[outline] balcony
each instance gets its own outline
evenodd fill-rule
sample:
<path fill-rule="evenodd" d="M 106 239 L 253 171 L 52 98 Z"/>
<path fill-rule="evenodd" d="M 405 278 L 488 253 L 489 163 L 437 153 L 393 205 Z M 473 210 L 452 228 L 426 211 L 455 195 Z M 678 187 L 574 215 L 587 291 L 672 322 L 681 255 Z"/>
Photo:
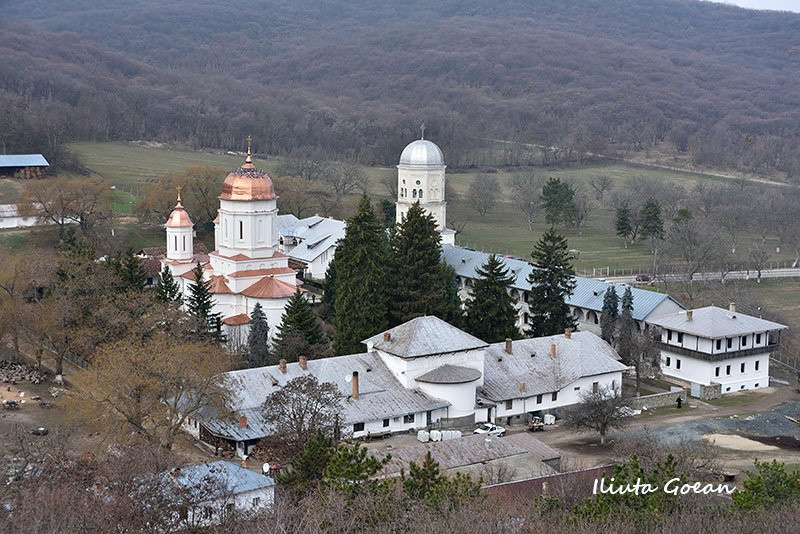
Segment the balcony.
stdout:
<path fill-rule="evenodd" d="M 675 354 L 706 361 L 720 361 L 735 358 L 764 354 L 771 354 L 777 350 L 778 346 L 775 342 L 764 346 L 717 353 L 711 354 L 695 350 L 669 344 L 658 341 L 656 343 L 659 350 L 667 351 Z"/>

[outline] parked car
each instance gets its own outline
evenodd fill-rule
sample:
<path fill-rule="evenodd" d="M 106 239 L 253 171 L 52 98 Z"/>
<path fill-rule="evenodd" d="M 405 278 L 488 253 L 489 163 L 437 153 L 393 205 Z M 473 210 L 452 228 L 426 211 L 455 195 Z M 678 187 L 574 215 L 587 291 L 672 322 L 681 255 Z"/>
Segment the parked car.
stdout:
<path fill-rule="evenodd" d="M 652 278 L 649 274 L 640 274 L 636 276 L 635 280 L 638 282 L 649 282 L 653 279 Z"/>
<path fill-rule="evenodd" d="M 48 429 L 47 429 L 43 427 L 39 427 L 34 429 L 30 432 L 34 435 L 39 436 L 44 436 L 48 434 L 49 433 Z"/>
<path fill-rule="evenodd" d="M 506 429 L 498 425 L 493 424 L 489 423 L 485 423 L 480 426 L 474 430 L 474 434 L 484 434 L 501 437 L 506 434 Z"/>

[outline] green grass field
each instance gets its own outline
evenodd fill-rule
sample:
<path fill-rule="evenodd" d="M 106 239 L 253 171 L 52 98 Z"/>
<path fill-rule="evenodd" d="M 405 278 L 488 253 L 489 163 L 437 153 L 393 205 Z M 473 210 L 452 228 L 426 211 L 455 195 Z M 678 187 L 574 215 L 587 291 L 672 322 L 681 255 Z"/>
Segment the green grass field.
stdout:
<path fill-rule="evenodd" d="M 18 183 L 9 179 L 0 179 L 0 204 L 6 204 L 15 203 L 18 201 L 19 193 L 19 187 Z"/>

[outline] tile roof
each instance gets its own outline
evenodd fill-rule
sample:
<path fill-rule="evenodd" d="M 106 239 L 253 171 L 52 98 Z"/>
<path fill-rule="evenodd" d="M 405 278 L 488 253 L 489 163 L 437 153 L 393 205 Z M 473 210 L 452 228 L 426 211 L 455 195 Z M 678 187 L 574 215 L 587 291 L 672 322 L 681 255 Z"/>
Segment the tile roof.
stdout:
<path fill-rule="evenodd" d="M 786 329 L 785 325 L 714 306 L 710 306 L 692 310 L 692 320 L 687 320 L 687 310 L 653 319 L 651 324 L 664 328 L 712 339 L 740 335 Z"/>
<path fill-rule="evenodd" d="M 232 273 L 228 275 L 231 278 L 237 278 L 260 277 L 278 274 L 293 274 L 297 272 L 295 270 L 287 267 L 280 267 L 276 268 L 255 269 L 247 270 L 243 270 Z"/>
<path fill-rule="evenodd" d="M 415 381 L 438 384 L 456 384 L 472 382 L 479 379 L 483 374 L 476 369 L 469 368 L 447 364 L 445 364 L 415 378 Z"/>
<path fill-rule="evenodd" d="M 276 279 L 271 276 L 266 276 L 242 291 L 241 294 L 253 298 L 269 299 L 286 298 L 291 297 L 299 288 L 295 285 L 289 284 L 280 280 Z"/>
<path fill-rule="evenodd" d="M 245 313 L 241 313 L 239 314 L 227 317 L 222 320 L 223 323 L 230 326 L 237 326 L 250 323 L 251 318 Z"/>
<path fill-rule="evenodd" d="M 48 167 L 49 164 L 42 154 L 20 154 L 16 155 L 0 155 L 0 167 L 26 167 L 32 166 L 42 167 L 40 166 Z"/>
<path fill-rule="evenodd" d="M 434 316 L 422 316 L 409 321 L 363 341 L 363 343 L 371 343 L 375 348 L 387 353 L 406 358 L 413 358 L 436 354 L 458 352 L 486 347 L 487 343 L 465 332 Z M 384 337 L 387 331 L 390 335 L 390 340 L 385 342 Z"/>
<path fill-rule="evenodd" d="M 566 300 L 569 305 L 601 312 L 604 294 L 609 286 L 615 285 L 620 298 L 627 284 L 614 284 L 595 279 L 580 277 L 575 276 L 576 287 L 572 295 Z M 457 274 L 464 277 L 473 279 L 478 278 L 476 270 L 485 264 L 490 254 L 471 250 L 451 245 L 442 245 L 443 260 L 454 268 Z M 672 300 L 678 307 L 683 307 L 666 294 L 630 286 L 634 300 L 633 319 L 638 320 L 645 320 L 657 306 L 666 300 Z M 535 267 L 525 260 L 498 255 L 508 269 L 513 278 L 512 287 L 529 292 L 532 286 L 527 280 L 530 273 Z"/>
<path fill-rule="evenodd" d="M 210 289 L 212 293 L 217 294 L 231 294 L 233 293 L 227 284 L 224 275 L 211 275 L 210 278 L 211 282 Z"/>
<path fill-rule="evenodd" d="M 517 340 L 512 341 L 512 355 L 505 352 L 505 342 L 490 344 L 486 351 L 484 385 L 478 390 L 479 396 L 496 402 L 520 397 L 521 392 L 528 396 L 558 391 L 579 378 L 613 372 L 627 370 L 626 366 L 617 361 L 618 356 L 611 346 L 598 336 L 588 331 L 572 332 L 570 340 L 563 335 Z M 551 344 L 556 344 L 556 358 L 551 358 Z"/>
<path fill-rule="evenodd" d="M 224 490 L 223 493 L 232 494 L 240 494 L 276 485 L 274 479 L 228 461 L 217 461 L 208 463 L 188 465 L 180 468 L 179 472 L 171 471 L 167 474 L 174 482 L 187 489 L 203 491 L 203 485 L 207 488 L 212 485 Z"/>

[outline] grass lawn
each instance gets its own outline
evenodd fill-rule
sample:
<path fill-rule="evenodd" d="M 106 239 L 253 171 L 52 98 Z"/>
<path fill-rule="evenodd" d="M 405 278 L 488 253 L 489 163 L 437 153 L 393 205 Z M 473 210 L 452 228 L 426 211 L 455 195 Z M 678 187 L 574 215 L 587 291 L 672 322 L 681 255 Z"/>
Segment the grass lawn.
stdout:
<path fill-rule="evenodd" d="M 18 183 L 9 179 L 0 179 L 0 204 L 9 204 L 18 202 L 19 190 Z"/>

